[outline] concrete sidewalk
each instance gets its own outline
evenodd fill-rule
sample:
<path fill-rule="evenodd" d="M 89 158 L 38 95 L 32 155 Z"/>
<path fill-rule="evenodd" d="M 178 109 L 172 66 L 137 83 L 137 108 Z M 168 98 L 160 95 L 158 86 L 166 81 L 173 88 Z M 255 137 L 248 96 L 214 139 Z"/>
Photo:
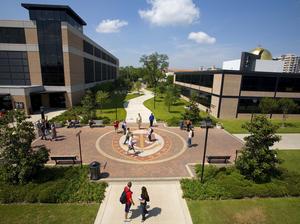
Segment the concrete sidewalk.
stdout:
<path fill-rule="evenodd" d="M 143 89 L 140 91 L 144 93 L 144 95 L 132 99 L 127 102 L 129 103 L 125 103 L 124 106 L 125 109 L 127 113 L 126 120 L 127 123 L 136 123 L 136 118 L 137 120 L 138 113 L 140 113 L 142 118 L 142 123 L 149 123 L 149 117 L 151 113 L 151 111 L 143 105 L 144 101 L 145 101 L 153 97 L 154 96 L 152 92 L 145 89 Z"/>
<path fill-rule="evenodd" d="M 61 114 L 67 110 L 61 109 L 58 110 L 46 111 L 45 114 L 45 119 L 46 117 L 49 121 L 50 120 L 55 117 L 60 115 Z M 27 120 L 32 122 L 34 123 L 41 119 L 41 114 L 39 113 L 34 114 L 30 115 L 30 119 L 29 117 Z"/>
<path fill-rule="evenodd" d="M 109 187 L 107 189 L 105 198 L 101 205 L 94 224 L 120 224 L 127 223 L 134 224 L 141 223 L 142 218 L 138 198 L 141 193 L 141 187 L 144 186 L 146 187 L 150 198 L 149 207 L 148 209 L 149 213 L 148 217 L 144 223 L 151 224 L 192 224 L 192 222 L 186 202 L 182 197 L 182 192 L 179 181 L 152 181 L 134 182 L 133 180 L 132 192 L 133 190 L 133 199 L 136 206 L 132 206 L 128 217 L 131 218 L 131 221 L 124 222 L 124 210 L 125 206 L 120 203 L 119 200 L 121 194 L 124 188 L 127 183 L 123 182 L 113 182 L 109 183 Z"/>
<path fill-rule="evenodd" d="M 282 137 L 282 138 L 280 142 L 276 142 L 272 148 L 273 149 L 300 149 L 300 134 L 280 134 L 280 133 L 276 135 L 278 135 Z M 248 134 L 232 134 L 236 137 L 242 141 L 243 141 L 244 137 L 248 136 Z"/>

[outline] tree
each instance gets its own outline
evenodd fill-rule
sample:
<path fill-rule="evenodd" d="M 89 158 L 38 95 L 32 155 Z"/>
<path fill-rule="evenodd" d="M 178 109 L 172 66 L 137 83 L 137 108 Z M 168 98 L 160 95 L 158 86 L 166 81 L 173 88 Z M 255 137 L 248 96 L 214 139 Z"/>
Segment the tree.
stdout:
<path fill-rule="evenodd" d="M 170 108 L 172 104 L 177 103 L 175 102 L 179 99 L 180 95 L 179 90 L 176 86 L 171 85 L 173 86 L 169 86 L 166 88 L 166 92 L 164 100 L 166 106 L 168 106 L 168 112 L 170 112 Z"/>
<path fill-rule="evenodd" d="M 174 82 L 174 75 L 170 75 L 166 77 L 166 85 L 172 85 Z"/>
<path fill-rule="evenodd" d="M 251 179 L 258 183 L 271 181 L 269 180 L 278 173 L 277 168 L 279 161 L 277 157 L 277 151 L 273 150 L 270 150 L 270 147 L 274 145 L 274 143 L 280 141 L 280 136 L 275 135 L 278 126 L 273 124 L 263 115 L 258 116 L 254 117 L 252 122 L 248 122 L 242 126 L 251 134 L 243 139 L 246 141 L 241 154 L 238 158 L 236 162 L 236 166 L 240 171 L 247 179 Z"/>
<path fill-rule="evenodd" d="M 164 77 L 164 73 L 162 72 L 167 69 L 169 64 L 168 60 L 168 56 L 164 54 L 159 54 L 156 52 L 152 54 L 147 56 L 148 55 L 143 55 L 140 59 L 140 63 L 144 64 L 143 65 L 144 80 L 146 80 L 149 87 L 154 87 L 154 96 L 153 100 L 154 104 L 154 110 L 155 108 L 156 88 L 157 84 L 160 79 Z"/>
<path fill-rule="evenodd" d="M 23 184 L 31 180 L 35 176 L 48 160 L 49 156 L 49 152 L 44 146 L 40 146 L 33 148 L 31 144 L 35 137 L 34 128 L 32 122 L 26 121 L 26 117 L 23 111 L 19 110 L 12 110 L 7 113 L 1 120 L 0 125 L 0 156 L 3 160 L 3 175 L 6 182 L 16 184 Z"/>
<path fill-rule="evenodd" d="M 135 88 L 138 92 L 138 94 L 140 94 L 140 90 L 142 86 L 141 82 L 140 81 L 136 81 L 138 82 L 135 82 Z"/>
<path fill-rule="evenodd" d="M 84 96 L 81 101 L 82 106 L 86 117 L 88 118 L 86 119 L 91 119 L 95 117 L 95 98 L 93 92 L 91 90 L 87 90 Z"/>
<path fill-rule="evenodd" d="M 143 65 L 143 69 L 144 68 L 148 71 L 145 73 L 146 77 L 145 78 L 149 85 L 150 86 L 152 87 L 156 85 L 159 79 L 163 78 L 164 74 L 163 72 L 168 68 L 169 64 L 168 60 L 168 56 L 164 54 L 159 54 L 156 52 L 152 54 L 147 56 L 148 55 L 143 55 L 140 59 L 140 63 L 144 64 Z"/>
<path fill-rule="evenodd" d="M 161 94 L 165 93 L 166 89 L 166 85 L 163 83 L 159 83 L 158 88 L 158 92 Z"/>
<path fill-rule="evenodd" d="M 282 98 L 278 100 L 277 105 L 278 103 L 278 108 L 281 112 L 283 116 L 282 117 L 282 122 L 283 120 L 282 124 L 283 128 L 285 126 L 286 116 L 287 114 L 291 112 L 297 108 L 297 104 L 291 99 L 287 98 Z"/>
<path fill-rule="evenodd" d="M 102 114 L 102 109 L 104 104 L 108 101 L 109 96 L 108 92 L 106 92 L 99 90 L 101 91 L 97 91 L 96 96 L 96 101 L 98 105 L 99 103 L 100 107 L 100 111 Z"/>
<path fill-rule="evenodd" d="M 273 98 L 264 98 L 260 101 L 259 105 L 259 108 L 261 112 L 261 113 L 266 114 L 271 114 L 273 113 L 277 110 L 278 106 L 277 101 Z"/>

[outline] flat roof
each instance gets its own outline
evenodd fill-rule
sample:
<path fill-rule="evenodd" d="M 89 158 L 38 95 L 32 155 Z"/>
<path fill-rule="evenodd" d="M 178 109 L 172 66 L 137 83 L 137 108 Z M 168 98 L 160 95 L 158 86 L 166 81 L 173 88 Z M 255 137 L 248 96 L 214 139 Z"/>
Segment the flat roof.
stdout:
<path fill-rule="evenodd" d="M 46 10 L 48 9 L 55 10 L 64 11 L 73 18 L 80 24 L 83 25 L 87 25 L 85 21 L 71 8 L 67 5 L 58 5 L 40 4 L 35 4 L 25 3 L 21 3 L 21 6 L 29 10 L 34 9 Z"/>
<path fill-rule="evenodd" d="M 300 78 L 300 73 L 295 73 L 277 72 L 269 72 L 253 71 L 249 71 L 231 70 L 218 69 L 216 70 L 208 70 L 202 71 L 204 70 L 185 71 L 175 72 L 175 74 L 180 74 L 184 75 L 193 74 L 225 74 L 242 75 L 246 74 L 255 75 L 269 75 L 278 76 L 295 77 Z"/>

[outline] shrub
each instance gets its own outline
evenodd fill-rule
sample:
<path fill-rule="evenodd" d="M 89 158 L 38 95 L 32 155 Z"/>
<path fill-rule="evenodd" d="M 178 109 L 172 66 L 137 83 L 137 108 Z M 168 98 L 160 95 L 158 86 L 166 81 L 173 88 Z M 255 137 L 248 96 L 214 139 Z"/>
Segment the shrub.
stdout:
<path fill-rule="evenodd" d="M 213 166 L 209 166 L 205 167 L 204 178 L 205 182 L 200 184 L 199 177 L 201 173 L 201 168 L 198 164 L 195 169 L 198 179 L 184 179 L 181 181 L 181 185 L 184 197 L 194 200 L 215 199 L 236 199 L 256 197 L 273 197 L 296 196 L 300 196 L 300 174 L 285 171 L 284 170 L 279 178 L 274 178 L 268 183 L 262 183 L 258 184 L 251 180 L 246 179 L 235 167 L 221 168 L 217 168 Z"/>
<path fill-rule="evenodd" d="M 167 125 L 170 126 L 179 126 L 180 119 L 175 117 L 172 118 L 167 120 Z"/>
<path fill-rule="evenodd" d="M 37 202 L 46 203 L 54 203 L 77 202 L 101 202 L 104 197 L 105 189 L 108 185 L 105 183 L 98 183 L 90 182 L 88 178 L 88 171 L 87 167 L 82 168 L 78 167 L 60 167 L 50 168 L 46 167 L 36 175 L 34 180 L 30 183 L 22 185 L 11 185 L 0 181 L 0 203 L 5 203 L 26 202 L 33 203 Z"/>

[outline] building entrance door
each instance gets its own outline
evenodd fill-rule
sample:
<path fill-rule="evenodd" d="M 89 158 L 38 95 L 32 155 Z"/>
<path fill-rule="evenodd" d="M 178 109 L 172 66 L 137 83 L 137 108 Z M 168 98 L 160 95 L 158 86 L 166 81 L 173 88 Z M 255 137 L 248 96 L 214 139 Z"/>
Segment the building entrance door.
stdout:
<path fill-rule="evenodd" d="M 65 98 L 65 94 L 64 92 L 61 92 L 57 93 L 49 93 L 49 106 L 53 108 L 66 108 Z"/>
<path fill-rule="evenodd" d="M 39 94 L 32 94 L 30 95 L 32 110 L 33 112 L 40 111 L 40 107 L 42 106 L 41 95 Z"/>

